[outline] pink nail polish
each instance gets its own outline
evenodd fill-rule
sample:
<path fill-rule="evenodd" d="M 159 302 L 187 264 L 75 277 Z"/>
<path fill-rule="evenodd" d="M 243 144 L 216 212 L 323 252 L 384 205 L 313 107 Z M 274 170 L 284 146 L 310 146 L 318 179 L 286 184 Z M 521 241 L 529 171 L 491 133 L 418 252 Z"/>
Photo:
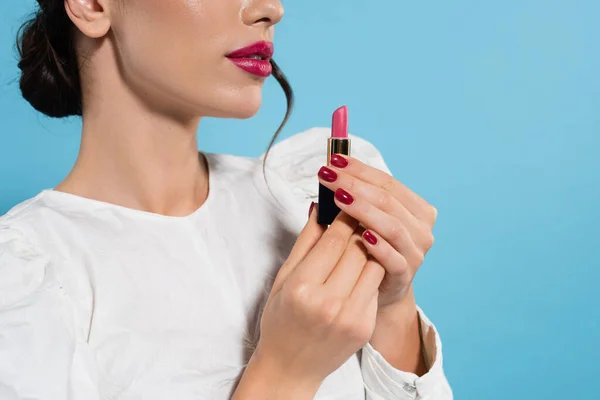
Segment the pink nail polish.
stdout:
<path fill-rule="evenodd" d="M 363 233 L 363 237 L 364 237 L 366 241 L 372 245 L 376 245 L 378 241 L 376 236 L 371 232 L 369 230 L 365 230 Z"/>
<path fill-rule="evenodd" d="M 312 211 L 315 205 L 315 202 L 311 202 L 311 204 L 309 208 L 308 215 L 309 219 L 310 218 Z"/>
<path fill-rule="evenodd" d="M 337 154 L 333 154 L 330 158 L 330 164 L 334 166 L 340 168 L 344 168 L 348 166 L 348 161 L 343 157 Z"/>
<path fill-rule="evenodd" d="M 338 188 L 335 192 L 335 198 L 339 201 L 344 204 L 349 205 L 353 203 L 354 199 L 348 192 L 340 188 Z"/>
<path fill-rule="evenodd" d="M 337 179 L 337 173 L 329 168 L 326 167 L 326 166 L 322 166 L 318 173 L 319 177 L 327 182 L 335 182 Z"/>

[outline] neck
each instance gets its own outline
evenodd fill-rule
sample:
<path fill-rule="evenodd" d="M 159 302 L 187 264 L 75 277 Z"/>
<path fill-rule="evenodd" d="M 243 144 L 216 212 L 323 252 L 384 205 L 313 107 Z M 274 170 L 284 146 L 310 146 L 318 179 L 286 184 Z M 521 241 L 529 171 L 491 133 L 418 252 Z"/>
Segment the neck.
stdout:
<path fill-rule="evenodd" d="M 75 164 L 69 175 L 54 189 L 127 207 L 160 214 L 176 216 L 188 215 L 202 205 L 208 194 L 208 171 L 203 157 L 198 153 L 196 133 L 201 118 L 184 118 L 163 112 L 141 100 L 123 81 L 116 64 L 108 62 L 99 66 L 96 62 L 110 57 L 99 57 L 94 62 L 103 72 L 101 84 L 91 81 L 84 84 L 95 97 L 87 102 L 84 97 L 83 124 L 80 150 Z"/>

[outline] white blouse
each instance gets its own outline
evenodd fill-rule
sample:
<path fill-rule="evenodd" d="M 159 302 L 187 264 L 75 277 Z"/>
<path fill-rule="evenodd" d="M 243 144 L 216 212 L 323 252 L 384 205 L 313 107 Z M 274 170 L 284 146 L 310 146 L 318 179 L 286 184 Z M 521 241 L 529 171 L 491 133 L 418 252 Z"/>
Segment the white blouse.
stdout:
<path fill-rule="evenodd" d="M 173 399 L 182 400 L 214 400 L 230 398 L 256 343 L 259 314 L 278 269 L 282 265 L 306 221 L 309 202 L 317 198 L 317 171 L 326 161 L 326 141 L 330 129 L 314 128 L 278 142 L 267 159 L 267 185 L 262 175 L 262 159 L 204 152 L 209 163 L 209 195 L 204 205 L 185 217 L 165 216 L 47 189 L 15 206 L 0 218 L 0 399 L 5 400 L 135 400 Z M 452 400 L 452 393 L 442 368 L 442 347 L 436 329 L 420 310 L 431 370 L 422 377 L 395 369 L 369 344 L 324 380 L 315 398 L 323 400 L 406 399 Z M 390 173 L 380 154 L 369 142 L 352 135 L 352 156 Z"/>

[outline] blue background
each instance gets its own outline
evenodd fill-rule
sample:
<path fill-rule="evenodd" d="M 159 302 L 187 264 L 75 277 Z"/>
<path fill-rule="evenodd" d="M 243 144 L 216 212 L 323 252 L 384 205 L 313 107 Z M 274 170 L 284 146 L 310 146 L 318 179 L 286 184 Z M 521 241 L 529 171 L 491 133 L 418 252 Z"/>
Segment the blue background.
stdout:
<path fill-rule="evenodd" d="M 436 242 L 418 276 L 416 289 L 419 302 L 438 327 L 444 340 L 445 367 L 457 399 L 529 399 L 600 398 L 592 382 L 597 381 L 600 336 L 598 283 L 600 279 L 600 112 L 600 23 L 600 1 L 538 0 L 423 2 L 331 0 L 323 1 L 285 1 L 286 14 L 276 33 L 276 59 L 291 81 L 297 95 L 297 107 L 281 138 L 314 126 L 329 126 L 332 111 L 341 104 L 349 105 L 351 131 L 377 144 L 395 176 L 439 209 Z M 4 0 L 0 23 L 0 214 L 46 187 L 54 186 L 67 174 L 77 155 L 80 125 L 79 120 L 51 120 L 38 115 L 20 98 L 13 40 L 18 26 L 34 2 Z M 263 109 L 252 120 L 203 120 L 199 134 L 200 147 L 207 151 L 251 155 L 262 154 L 285 111 L 284 96 L 273 78 L 266 84 Z"/>

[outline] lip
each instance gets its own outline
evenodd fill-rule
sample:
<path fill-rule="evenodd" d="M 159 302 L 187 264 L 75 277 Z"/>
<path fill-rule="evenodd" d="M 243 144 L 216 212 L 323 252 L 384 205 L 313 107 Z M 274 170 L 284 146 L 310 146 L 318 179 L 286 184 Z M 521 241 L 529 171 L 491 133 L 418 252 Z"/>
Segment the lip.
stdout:
<path fill-rule="evenodd" d="M 245 71 L 260 77 L 268 77 L 272 72 L 272 67 L 270 60 L 274 53 L 274 47 L 271 42 L 259 41 L 234 51 L 226 55 L 234 64 Z M 262 60 L 247 58 L 252 55 L 257 55 L 265 59 Z"/>
<path fill-rule="evenodd" d="M 243 58 L 252 55 L 258 55 L 264 58 L 268 61 L 273 57 L 274 51 L 274 47 L 271 42 L 263 41 L 258 41 L 247 46 L 236 50 L 226 55 L 226 57 L 231 58 Z"/>

